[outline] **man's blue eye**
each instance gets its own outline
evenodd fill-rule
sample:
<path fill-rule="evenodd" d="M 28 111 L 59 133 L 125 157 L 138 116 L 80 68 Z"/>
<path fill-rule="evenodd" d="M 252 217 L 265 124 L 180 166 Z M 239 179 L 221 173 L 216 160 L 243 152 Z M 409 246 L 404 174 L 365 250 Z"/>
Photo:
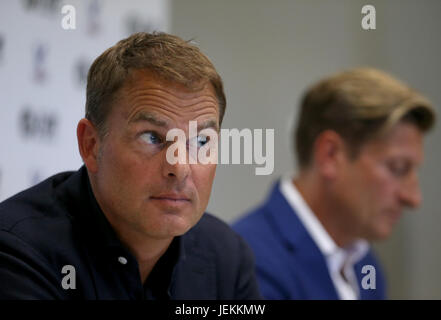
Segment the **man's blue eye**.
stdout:
<path fill-rule="evenodd" d="M 162 141 L 158 135 L 156 133 L 152 132 L 146 132 L 141 135 L 141 137 L 142 139 L 149 144 L 158 144 L 162 143 Z"/>
<path fill-rule="evenodd" d="M 206 136 L 201 136 L 201 135 L 197 137 L 198 139 L 198 146 L 201 147 L 205 145 L 207 142 L 208 144 L 208 137 Z"/>
<path fill-rule="evenodd" d="M 209 139 L 208 137 L 203 135 L 199 135 L 199 136 L 193 138 L 189 140 L 188 145 L 189 143 L 189 146 L 195 147 L 199 148 L 204 146 L 204 145 L 208 143 Z"/>

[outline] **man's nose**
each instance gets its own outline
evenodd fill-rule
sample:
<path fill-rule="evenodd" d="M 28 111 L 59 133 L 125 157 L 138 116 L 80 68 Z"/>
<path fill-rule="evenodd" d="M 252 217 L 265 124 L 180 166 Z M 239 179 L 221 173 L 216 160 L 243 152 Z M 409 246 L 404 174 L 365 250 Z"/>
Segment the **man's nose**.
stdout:
<path fill-rule="evenodd" d="M 418 179 L 416 175 L 413 176 L 415 177 L 413 177 L 407 181 L 403 182 L 403 183 L 400 190 L 400 199 L 402 203 L 406 206 L 413 208 L 416 208 L 421 204 L 422 200 L 422 196 L 420 188 Z"/>
<path fill-rule="evenodd" d="M 179 183 L 186 180 L 191 171 L 188 155 L 188 151 L 184 147 L 181 151 L 186 150 L 187 152 L 182 153 L 178 154 L 179 161 L 173 161 L 167 158 L 166 154 L 164 154 L 164 157 L 162 169 L 164 177 L 170 179 L 177 179 Z"/>

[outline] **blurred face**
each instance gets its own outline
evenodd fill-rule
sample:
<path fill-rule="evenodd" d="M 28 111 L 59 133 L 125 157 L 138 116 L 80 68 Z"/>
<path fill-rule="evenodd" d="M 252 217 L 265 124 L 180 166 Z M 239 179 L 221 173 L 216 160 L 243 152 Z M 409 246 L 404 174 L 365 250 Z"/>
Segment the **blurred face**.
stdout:
<path fill-rule="evenodd" d="M 167 131 L 173 128 L 178 128 L 184 131 L 188 140 L 188 128 L 190 120 L 197 121 L 198 129 L 210 127 L 218 132 L 219 116 L 218 103 L 212 87 L 208 85 L 200 91 L 193 92 L 178 84 L 167 83 L 147 73 L 137 72 L 131 82 L 125 86 L 119 94 L 106 121 L 108 133 L 99 143 L 98 169 L 95 175 L 96 188 L 95 192 L 99 203 L 112 225 L 118 229 L 157 239 L 164 239 L 183 234 L 198 222 L 207 206 L 217 165 L 211 164 L 169 164 L 166 159 L 167 148 L 173 141 L 166 142 Z M 203 140 L 195 139 L 196 143 L 203 144 Z"/>
<path fill-rule="evenodd" d="M 385 238 L 390 235 L 393 227 L 399 219 L 404 207 L 417 207 L 422 200 L 418 183 L 417 169 L 422 161 L 423 153 L 423 138 L 421 133 L 415 125 L 403 122 L 396 125 L 385 138 L 366 143 L 355 160 L 345 159 L 342 166 L 341 175 L 335 187 L 335 191 L 345 213 L 344 220 L 346 230 L 356 237 L 371 240 L 377 240 Z"/>

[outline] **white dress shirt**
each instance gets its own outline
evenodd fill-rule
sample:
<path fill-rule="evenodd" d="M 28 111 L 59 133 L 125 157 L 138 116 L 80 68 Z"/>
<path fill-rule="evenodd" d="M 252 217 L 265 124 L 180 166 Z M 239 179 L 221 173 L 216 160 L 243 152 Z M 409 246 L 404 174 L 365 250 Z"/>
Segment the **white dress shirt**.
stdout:
<path fill-rule="evenodd" d="M 297 215 L 307 231 L 322 253 L 326 260 L 329 273 L 340 299 L 345 300 L 354 300 L 359 298 L 359 285 L 354 270 L 354 265 L 364 257 L 367 253 L 370 245 L 364 240 L 358 240 L 347 248 L 340 248 L 331 237 L 296 188 L 294 184 L 291 176 L 286 176 L 281 180 L 280 187 L 281 192 Z"/>

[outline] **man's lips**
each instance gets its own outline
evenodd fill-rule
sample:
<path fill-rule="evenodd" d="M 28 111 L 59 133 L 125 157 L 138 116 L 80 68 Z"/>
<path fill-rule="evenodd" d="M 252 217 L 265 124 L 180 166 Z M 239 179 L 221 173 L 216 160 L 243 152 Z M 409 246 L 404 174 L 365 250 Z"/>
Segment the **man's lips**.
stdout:
<path fill-rule="evenodd" d="M 160 194 L 162 195 L 152 196 L 150 197 L 151 199 L 156 200 L 172 201 L 181 202 L 189 202 L 191 201 L 190 198 L 185 195 L 177 194 Z"/>
<path fill-rule="evenodd" d="M 151 199 L 155 205 L 157 205 L 163 209 L 168 210 L 170 209 L 179 211 L 187 207 L 191 204 L 191 202 L 190 198 L 185 195 L 179 194 L 160 194 L 162 195 L 152 196 L 150 197 L 150 201 Z"/>

